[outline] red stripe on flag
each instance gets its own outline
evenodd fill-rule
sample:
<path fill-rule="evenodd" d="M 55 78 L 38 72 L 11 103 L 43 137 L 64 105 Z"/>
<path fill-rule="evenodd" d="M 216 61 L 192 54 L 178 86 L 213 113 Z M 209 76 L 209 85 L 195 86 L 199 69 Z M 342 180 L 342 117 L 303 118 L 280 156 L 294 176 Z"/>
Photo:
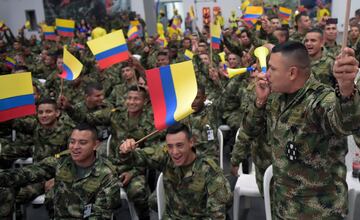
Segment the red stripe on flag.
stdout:
<path fill-rule="evenodd" d="M 126 60 L 130 58 L 129 57 L 128 51 L 126 51 L 121 53 L 120 53 L 106 58 L 101 60 L 98 60 L 99 67 L 102 69 L 104 69 L 115 64 Z"/>
<path fill-rule="evenodd" d="M 25 105 L 23 106 L 22 106 L 5 110 L 1 111 L 0 112 L 0 122 L 6 121 L 8 120 L 17 118 L 22 117 L 27 115 L 31 115 L 36 113 L 36 110 L 35 105 Z"/>
<path fill-rule="evenodd" d="M 68 32 L 58 31 L 58 35 L 66 37 L 74 37 L 74 33 L 72 32 Z"/>
<path fill-rule="evenodd" d="M 159 68 L 155 68 L 155 69 L 148 70 L 146 71 L 146 75 L 147 83 L 151 101 L 153 111 L 154 115 L 154 122 L 156 129 L 161 130 L 165 128 L 166 128 L 166 110 L 167 112 L 166 105 L 164 91 L 162 86 L 162 82 L 160 74 L 160 70 Z"/>
<path fill-rule="evenodd" d="M 216 43 L 212 42 L 211 45 L 213 49 L 220 49 L 220 45 Z"/>

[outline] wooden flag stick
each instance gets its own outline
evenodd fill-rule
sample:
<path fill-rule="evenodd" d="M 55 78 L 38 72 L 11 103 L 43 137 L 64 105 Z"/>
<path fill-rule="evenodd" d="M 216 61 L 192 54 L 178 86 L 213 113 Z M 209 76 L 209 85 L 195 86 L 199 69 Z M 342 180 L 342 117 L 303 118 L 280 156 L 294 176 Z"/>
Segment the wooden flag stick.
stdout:
<path fill-rule="evenodd" d="M 159 132 L 159 130 L 156 130 L 154 131 L 149 134 L 145 136 L 139 140 L 135 142 L 135 145 L 140 143 L 152 136 Z"/>
<path fill-rule="evenodd" d="M 346 3 L 345 21 L 344 26 L 343 38 L 342 45 L 342 49 L 341 47 L 342 51 L 347 45 L 348 37 L 348 30 L 350 14 L 351 0 L 347 0 Z"/>

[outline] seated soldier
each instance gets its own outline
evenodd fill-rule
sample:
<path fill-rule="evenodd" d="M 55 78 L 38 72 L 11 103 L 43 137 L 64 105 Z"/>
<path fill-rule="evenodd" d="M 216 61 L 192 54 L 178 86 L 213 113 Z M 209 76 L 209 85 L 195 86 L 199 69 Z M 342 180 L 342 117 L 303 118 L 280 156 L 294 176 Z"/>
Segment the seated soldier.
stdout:
<path fill-rule="evenodd" d="M 121 206 L 120 191 L 120 183 L 115 171 L 115 167 L 106 159 L 96 154 L 96 149 L 99 144 L 96 129 L 86 124 L 79 124 L 72 132 L 69 142 L 68 150 L 56 155 L 53 157 L 48 157 L 38 163 L 21 168 L 8 170 L 4 170 L 0 172 L 0 186 L 5 187 L 23 187 L 30 183 L 36 183 L 55 178 L 52 190 L 46 196 L 46 203 L 50 213 L 53 213 L 55 219 L 111 219 L 112 210 Z M 12 193 L 13 188 L 0 188 L 0 198 Z M 6 219 L 6 216 L 1 216 L 1 219 Z"/>
<path fill-rule="evenodd" d="M 122 162 L 131 163 L 136 166 L 142 166 L 154 168 L 162 172 L 164 177 L 164 185 L 166 209 L 162 219 L 225 219 L 225 206 L 231 198 L 230 186 L 218 165 L 211 158 L 206 158 L 196 154 L 193 141 L 188 126 L 181 124 L 177 124 L 167 129 L 166 136 L 166 142 L 167 146 L 163 148 L 150 147 L 142 149 L 136 149 L 135 139 L 127 139 L 120 147 L 120 155 Z"/>

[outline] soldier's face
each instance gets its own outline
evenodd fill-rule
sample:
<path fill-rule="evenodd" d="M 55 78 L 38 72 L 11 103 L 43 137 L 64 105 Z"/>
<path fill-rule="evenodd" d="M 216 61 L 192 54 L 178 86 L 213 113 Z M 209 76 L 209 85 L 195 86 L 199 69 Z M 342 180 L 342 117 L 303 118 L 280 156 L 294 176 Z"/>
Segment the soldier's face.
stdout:
<path fill-rule="evenodd" d="M 169 57 L 164 55 L 159 55 L 157 58 L 157 66 L 159 67 L 169 65 Z"/>
<path fill-rule="evenodd" d="M 271 19 L 271 25 L 272 25 L 274 29 L 282 27 L 281 26 L 281 24 L 279 19 L 278 18 L 275 18 Z"/>
<path fill-rule="evenodd" d="M 75 129 L 72 133 L 69 142 L 69 148 L 72 159 L 77 165 L 82 167 L 86 167 L 91 165 L 95 158 L 95 156 L 94 152 L 98 146 L 100 142 L 96 140 L 93 135 L 91 131 L 87 130 L 79 130 Z"/>
<path fill-rule="evenodd" d="M 358 27 L 351 27 L 350 34 L 350 38 L 355 39 L 357 39 L 359 36 L 359 32 L 360 34 L 359 29 Z"/>
<path fill-rule="evenodd" d="M 288 89 L 290 85 L 289 84 L 290 82 L 288 78 L 288 68 L 286 60 L 286 57 L 283 57 L 281 53 L 272 53 L 270 57 L 269 63 L 268 66 L 268 70 L 266 74 L 269 81 L 269 84 L 272 92 L 286 93 L 285 92 L 289 90 Z"/>
<path fill-rule="evenodd" d="M 167 134 L 166 136 L 166 140 L 168 151 L 169 154 L 175 166 L 185 166 L 190 164 L 194 161 L 196 157 L 194 152 L 192 151 L 193 143 L 192 139 L 187 138 L 185 132 L 179 132 L 175 134 Z"/>
<path fill-rule="evenodd" d="M 92 108 L 95 107 L 102 105 L 104 98 L 104 94 L 103 90 L 98 90 L 94 89 L 91 94 L 86 96 L 86 102 L 87 106 Z"/>
<path fill-rule="evenodd" d="M 142 111 L 143 108 L 145 103 L 145 99 L 142 92 L 138 91 L 129 91 L 127 95 L 126 102 L 127 109 L 130 114 L 135 114 L 141 111 Z"/>
<path fill-rule="evenodd" d="M 326 25 L 324 31 L 325 29 L 324 33 L 325 39 L 331 41 L 335 41 L 337 36 L 337 28 L 336 24 L 328 24 L 330 25 Z"/>
<path fill-rule="evenodd" d="M 134 72 L 132 68 L 130 67 L 124 67 L 125 68 L 122 68 L 121 72 L 122 74 L 122 78 L 126 80 L 131 80 L 134 76 Z"/>
<path fill-rule="evenodd" d="M 299 27 L 300 27 L 305 30 L 309 30 L 311 27 L 311 21 L 309 16 L 303 16 L 300 18 Z"/>
<path fill-rule="evenodd" d="M 317 54 L 321 53 L 321 49 L 323 45 L 323 39 L 320 33 L 310 32 L 311 33 L 307 33 L 305 39 L 305 46 L 307 49 L 310 57 L 316 56 Z"/>
<path fill-rule="evenodd" d="M 250 39 L 247 34 L 248 33 L 244 32 L 243 33 L 242 32 L 240 36 L 240 40 L 242 44 L 242 45 L 246 46 L 250 45 Z"/>
<path fill-rule="evenodd" d="M 235 54 L 230 54 L 228 57 L 229 67 L 232 68 L 237 68 L 239 64 L 239 60 Z"/>
<path fill-rule="evenodd" d="M 208 55 L 206 54 L 202 54 L 201 53 L 200 58 L 203 64 L 209 65 L 210 64 L 210 60 Z"/>
<path fill-rule="evenodd" d="M 190 49 L 191 43 L 191 41 L 187 39 L 188 40 L 184 40 L 183 43 L 183 48 L 186 49 Z"/>
<path fill-rule="evenodd" d="M 53 126 L 56 122 L 60 114 L 60 111 L 56 109 L 54 105 L 52 104 L 41 104 L 38 106 L 37 113 L 38 119 L 40 123 L 43 127 L 49 128 Z"/>

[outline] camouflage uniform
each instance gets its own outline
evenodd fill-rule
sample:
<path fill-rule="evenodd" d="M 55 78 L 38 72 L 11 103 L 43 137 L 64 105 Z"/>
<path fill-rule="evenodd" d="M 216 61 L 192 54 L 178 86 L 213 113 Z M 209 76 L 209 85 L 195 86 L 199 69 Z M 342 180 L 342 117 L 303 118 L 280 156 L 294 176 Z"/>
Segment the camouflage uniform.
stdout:
<path fill-rule="evenodd" d="M 148 204 L 149 189 L 145 183 L 145 169 L 134 167 L 129 164 L 123 164 L 118 162 L 119 154 L 118 146 L 120 145 L 121 141 L 127 138 L 133 138 L 138 140 L 151 132 L 155 130 L 152 120 L 145 110 L 142 115 L 136 118 L 129 118 L 127 111 L 123 112 L 118 109 L 112 109 L 109 108 L 89 113 L 84 118 L 88 123 L 96 125 L 98 124 L 105 125 L 110 125 L 112 131 L 112 135 L 109 156 L 113 163 L 121 166 L 119 169 L 119 173 L 126 171 L 130 173 L 133 177 L 125 188 L 125 189 L 130 200 L 133 201 L 139 217 L 149 215 Z M 156 138 L 150 138 L 150 141 L 154 140 Z M 139 146 L 143 148 L 143 145 Z"/>
<path fill-rule="evenodd" d="M 275 94 L 268 104 L 265 109 L 258 109 L 253 105 L 244 119 L 244 130 L 247 135 L 254 137 L 265 134 L 260 132 L 266 127 L 266 133 L 270 145 L 272 149 L 272 158 L 274 186 L 274 215 L 276 219 L 343 219 L 347 212 L 347 188 L 345 180 L 346 176 L 345 156 L 348 150 L 343 147 L 334 146 L 333 141 L 344 135 L 348 135 L 360 127 L 357 123 L 360 119 L 360 112 L 359 105 L 360 99 L 358 91 L 354 96 L 354 100 L 345 102 L 335 96 L 335 92 L 329 87 L 309 78 L 303 87 L 294 94 Z"/>
<path fill-rule="evenodd" d="M 322 52 L 322 56 L 320 59 L 311 61 L 311 68 L 313 75 L 315 79 L 322 83 L 323 83 L 332 87 L 336 86 L 335 85 L 336 80 L 332 73 L 332 67 L 334 63 L 335 57 L 324 48 Z"/>
<path fill-rule="evenodd" d="M 289 39 L 290 41 L 294 41 L 302 43 L 304 42 L 304 39 L 306 34 L 302 34 L 297 31 L 294 32 L 294 33 L 290 35 Z"/>
<path fill-rule="evenodd" d="M 211 158 L 205 158 L 198 155 L 193 163 L 185 167 L 179 167 L 175 166 L 165 149 L 161 147 L 148 147 L 134 151 L 125 155 L 121 154 L 122 161 L 139 166 L 144 166 L 151 167 L 163 172 L 165 197 L 165 201 L 166 205 L 163 220 L 170 219 L 225 219 L 225 206 L 231 198 L 231 193 L 229 184 L 218 165 Z"/>
<path fill-rule="evenodd" d="M 120 192 L 120 182 L 116 175 L 115 168 L 110 162 L 98 155 L 95 162 L 91 167 L 85 169 L 83 173 L 79 172 L 79 169 L 68 155 L 59 159 L 53 157 L 49 157 L 36 164 L 22 168 L 9 170 L 0 172 L 0 185 L 7 187 L 21 187 L 31 183 L 41 182 L 55 177 L 55 183 L 53 188 L 47 193 L 45 202 L 51 213 L 53 208 L 54 219 L 83 219 L 87 217 L 90 219 L 111 219 L 111 211 L 121 205 Z M 0 188 L 2 189 L 11 190 L 8 188 Z M 87 210 L 87 206 L 92 208 Z"/>
<path fill-rule="evenodd" d="M 121 83 L 113 87 L 113 88 L 109 96 L 108 95 L 107 101 L 113 105 L 115 107 L 124 108 L 124 106 L 126 98 L 127 93 L 130 87 L 134 85 L 136 86 L 137 84 L 135 83 L 131 84 L 131 85 L 124 82 L 125 83 Z"/>
<path fill-rule="evenodd" d="M 335 46 L 331 46 L 326 43 L 325 42 L 325 47 L 328 51 L 328 52 L 333 54 L 335 56 L 339 55 L 341 51 L 341 45 L 338 45 L 335 41 Z"/>
<path fill-rule="evenodd" d="M 194 145 L 197 154 L 202 155 L 205 157 L 211 157 L 215 161 L 219 161 L 219 149 L 217 137 L 217 125 L 212 111 L 211 106 L 204 106 L 202 110 L 199 112 L 191 114 L 187 119 L 183 119 L 182 123 L 186 124 L 190 129 L 192 133 L 192 137 L 194 138 Z"/>

